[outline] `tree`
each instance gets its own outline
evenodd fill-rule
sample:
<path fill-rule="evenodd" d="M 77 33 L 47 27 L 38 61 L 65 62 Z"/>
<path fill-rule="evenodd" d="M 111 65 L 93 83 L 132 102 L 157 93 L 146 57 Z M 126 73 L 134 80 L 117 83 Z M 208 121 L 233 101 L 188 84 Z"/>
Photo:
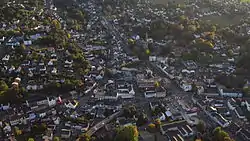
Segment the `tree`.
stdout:
<path fill-rule="evenodd" d="M 158 81 L 155 82 L 155 87 L 160 87 L 160 82 Z"/>
<path fill-rule="evenodd" d="M 234 50 L 230 49 L 228 51 L 228 56 L 231 57 L 233 56 L 233 51 Z"/>
<path fill-rule="evenodd" d="M 232 141 L 232 140 L 229 135 L 228 133 L 221 129 L 221 127 L 216 127 L 213 132 L 214 138 L 213 136 L 214 140 L 215 141 Z"/>
<path fill-rule="evenodd" d="M 91 137 L 87 134 L 82 134 L 84 135 L 80 135 L 80 138 L 79 136 L 78 141 L 91 141 Z"/>
<path fill-rule="evenodd" d="M 156 119 L 155 121 L 155 125 L 158 126 L 162 125 L 161 124 L 161 123 L 160 119 Z"/>
<path fill-rule="evenodd" d="M 139 134 L 136 126 L 132 126 L 132 125 L 130 126 L 120 127 L 117 132 L 117 136 L 116 134 L 114 141 L 138 141 L 138 136 Z"/>
<path fill-rule="evenodd" d="M 126 107 L 124 109 L 124 116 L 126 117 L 130 117 L 131 118 L 135 115 L 137 111 L 135 106 L 133 104 L 132 106 Z"/>
<path fill-rule="evenodd" d="M 22 133 L 22 129 L 21 131 L 18 127 L 14 127 L 15 133 L 17 136 L 21 135 Z"/>
<path fill-rule="evenodd" d="M 211 27 L 211 32 L 216 32 L 216 28 L 217 29 L 215 25 L 214 25 L 212 26 Z"/>
<path fill-rule="evenodd" d="M 138 117 L 138 119 L 136 123 L 137 126 L 142 126 L 142 125 L 147 123 L 148 121 L 147 115 L 145 113 L 141 113 Z"/>
<path fill-rule="evenodd" d="M 28 141 L 35 141 L 34 138 L 29 138 Z"/>
<path fill-rule="evenodd" d="M 191 31 L 192 33 L 197 31 L 197 29 L 195 25 L 188 25 L 188 31 Z"/>
<path fill-rule="evenodd" d="M 6 81 L 1 80 L 0 83 L 0 95 L 7 91 L 8 89 L 8 85 L 4 82 Z"/>
<path fill-rule="evenodd" d="M 147 54 L 145 55 L 150 55 L 150 53 L 151 53 L 149 49 L 146 49 L 145 53 Z"/>
<path fill-rule="evenodd" d="M 243 93 L 249 95 L 250 93 L 250 87 L 244 87 L 243 89 Z"/>
<path fill-rule="evenodd" d="M 156 132 L 156 125 L 152 123 L 151 122 L 148 126 L 148 128 L 147 128 L 149 132 Z"/>
<path fill-rule="evenodd" d="M 53 19 L 52 24 L 56 29 L 61 29 L 61 25 L 59 21 L 58 20 L 54 20 Z"/>
<path fill-rule="evenodd" d="M 60 141 L 60 138 L 56 136 L 53 138 L 53 141 Z"/>
<path fill-rule="evenodd" d="M 206 126 L 204 122 L 205 121 L 200 120 L 198 124 L 196 126 L 198 132 L 203 133 L 205 132 Z"/>
<path fill-rule="evenodd" d="M 188 19 L 187 18 L 187 17 L 183 15 L 182 14 L 179 18 L 179 21 L 183 22 Z"/>

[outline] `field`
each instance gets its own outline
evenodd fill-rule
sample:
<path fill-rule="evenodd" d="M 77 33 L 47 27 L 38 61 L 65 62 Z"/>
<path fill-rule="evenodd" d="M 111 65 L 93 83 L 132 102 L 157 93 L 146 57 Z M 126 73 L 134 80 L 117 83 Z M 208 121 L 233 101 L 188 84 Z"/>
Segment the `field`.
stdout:
<path fill-rule="evenodd" d="M 212 23 L 217 24 L 222 26 L 226 26 L 231 24 L 235 24 L 239 23 L 241 18 L 243 17 L 238 15 L 236 16 L 223 16 L 214 15 L 210 16 L 207 16 L 201 19 L 211 21 Z M 151 0 L 156 4 L 166 4 L 170 1 L 174 1 L 172 0 Z M 176 3 L 183 4 L 185 0 L 175 0 Z M 241 0 L 243 1 L 247 2 L 246 1 L 250 2 L 250 0 Z M 205 8 L 204 11 L 206 11 Z"/>
<path fill-rule="evenodd" d="M 223 16 L 217 16 L 213 15 L 215 16 L 211 16 L 203 17 L 202 19 L 207 21 L 211 21 L 209 22 L 223 26 L 227 26 L 231 24 L 236 24 L 240 23 L 240 21 L 242 17 L 243 16 L 238 15 L 234 16 L 230 17 L 232 16 L 225 16 L 227 15 Z"/>
<path fill-rule="evenodd" d="M 172 0 L 150 0 L 152 1 L 156 4 L 164 4 L 164 5 L 168 3 L 170 1 L 174 1 Z M 176 2 L 174 3 L 183 4 L 185 0 L 173 0 Z"/>
<path fill-rule="evenodd" d="M 250 0 L 241 0 L 241 2 L 250 2 Z"/>

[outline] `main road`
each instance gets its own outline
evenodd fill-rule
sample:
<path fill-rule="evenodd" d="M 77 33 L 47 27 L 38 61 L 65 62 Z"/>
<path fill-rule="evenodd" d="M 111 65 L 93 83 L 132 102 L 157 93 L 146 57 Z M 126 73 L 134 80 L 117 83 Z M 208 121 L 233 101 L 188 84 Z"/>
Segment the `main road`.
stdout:
<path fill-rule="evenodd" d="M 111 115 L 95 125 L 89 129 L 86 133 L 87 135 L 91 136 L 97 131 L 103 127 L 108 123 L 114 119 L 124 113 L 122 112 L 124 111 L 120 111 L 118 112 L 117 112 Z"/>

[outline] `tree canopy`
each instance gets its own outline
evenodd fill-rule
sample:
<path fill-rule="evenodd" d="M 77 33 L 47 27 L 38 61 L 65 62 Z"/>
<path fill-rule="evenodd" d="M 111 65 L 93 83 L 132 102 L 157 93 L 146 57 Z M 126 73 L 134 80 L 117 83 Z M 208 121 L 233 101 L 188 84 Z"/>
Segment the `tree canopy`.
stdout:
<path fill-rule="evenodd" d="M 206 126 L 204 122 L 205 121 L 202 121 L 200 120 L 196 127 L 198 132 L 203 133 L 205 132 Z"/>
<path fill-rule="evenodd" d="M 213 137 L 214 141 L 233 141 L 233 139 L 231 139 L 228 133 L 221 129 L 221 127 L 216 127 L 213 132 L 214 137 L 213 135 Z"/>
<path fill-rule="evenodd" d="M 7 91 L 8 89 L 8 85 L 4 82 L 6 81 L 1 80 L 0 83 L 0 95 Z"/>
<path fill-rule="evenodd" d="M 138 141 L 138 136 L 139 134 L 136 126 L 134 126 L 130 125 L 132 126 L 127 126 L 119 128 L 117 132 L 117 136 L 116 134 L 115 139 L 114 141 Z"/>

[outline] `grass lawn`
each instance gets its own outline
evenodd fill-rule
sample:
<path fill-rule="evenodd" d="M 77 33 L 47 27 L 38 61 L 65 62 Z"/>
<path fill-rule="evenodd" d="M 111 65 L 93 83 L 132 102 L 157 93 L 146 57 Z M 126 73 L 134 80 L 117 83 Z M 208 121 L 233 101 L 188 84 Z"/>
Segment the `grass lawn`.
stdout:
<path fill-rule="evenodd" d="M 241 0 L 241 2 L 250 2 L 250 0 Z"/>
<path fill-rule="evenodd" d="M 230 17 L 230 16 L 223 15 L 221 16 L 214 15 L 212 16 L 207 16 L 202 18 L 203 20 L 207 20 L 211 22 L 212 23 L 217 24 L 222 26 L 226 26 L 232 24 L 238 24 L 243 16 L 238 15 Z"/>

